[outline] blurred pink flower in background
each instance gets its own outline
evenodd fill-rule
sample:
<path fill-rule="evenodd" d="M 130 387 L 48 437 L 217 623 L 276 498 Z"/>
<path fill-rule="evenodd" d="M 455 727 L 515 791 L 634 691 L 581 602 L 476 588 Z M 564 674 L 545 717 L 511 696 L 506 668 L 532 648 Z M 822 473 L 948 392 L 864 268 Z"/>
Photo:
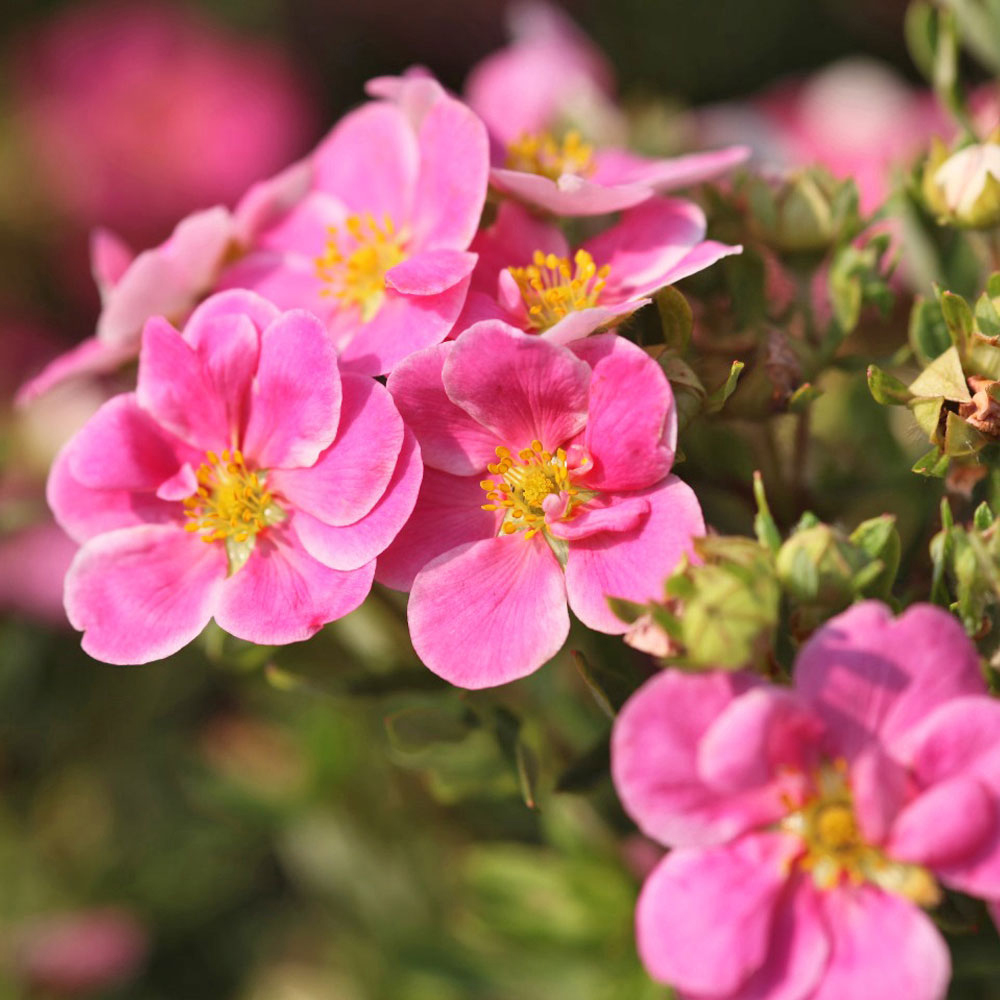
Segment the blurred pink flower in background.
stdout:
<path fill-rule="evenodd" d="M 837 62 L 807 79 L 781 83 L 744 102 L 716 105 L 699 112 L 700 133 L 705 143 L 742 142 L 752 147 L 758 167 L 785 169 L 822 162 L 837 178 L 854 177 L 859 187 L 862 211 L 870 212 L 879 207 L 890 191 L 893 167 L 903 167 L 926 146 L 933 134 L 950 135 L 954 128 L 930 91 L 912 88 L 890 69 L 868 58 L 856 57 Z"/>
<path fill-rule="evenodd" d="M 13 936 L 12 963 L 15 978 L 32 989 L 59 996 L 69 996 L 107 991 L 131 981 L 140 971 L 148 952 L 148 934 L 137 917 L 123 909 L 107 908 L 41 917 L 22 926 Z"/>
<path fill-rule="evenodd" d="M 307 91 L 284 55 L 273 44 L 236 37 L 184 6 L 146 0 L 138 3 L 107 2 L 71 6 L 18 45 L 14 85 L 15 111 L 50 199 L 80 228 L 103 224 L 140 243 L 162 238 L 178 218 L 197 208 L 234 201 L 250 185 L 303 153 L 313 135 L 314 114 Z"/>

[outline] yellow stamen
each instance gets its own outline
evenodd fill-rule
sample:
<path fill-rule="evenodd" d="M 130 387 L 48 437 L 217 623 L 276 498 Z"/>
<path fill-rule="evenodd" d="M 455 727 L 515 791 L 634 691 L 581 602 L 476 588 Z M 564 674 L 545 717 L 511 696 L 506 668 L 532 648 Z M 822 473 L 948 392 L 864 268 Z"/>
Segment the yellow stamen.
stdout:
<path fill-rule="evenodd" d="M 903 896 L 920 905 L 933 906 L 940 900 L 940 890 L 932 874 L 920 865 L 893 861 L 877 846 L 867 843 L 858 824 L 852 795 L 847 779 L 846 763 L 839 760 L 822 766 L 815 776 L 815 793 L 797 808 L 787 799 L 788 815 L 779 823 L 779 828 L 802 837 L 804 852 L 798 860 L 799 867 L 810 873 L 817 887 L 825 891 L 847 883 L 858 885 L 868 882 Z"/>
<path fill-rule="evenodd" d="M 377 314 L 385 298 L 385 275 L 388 270 L 407 259 L 407 234 L 397 231 L 391 218 L 387 214 L 380 225 L 370 212 L 362 216 L 354 215 L 347 218 L 344 224 L 345 233 L 336 227 L 329 227 L 329 238 L 323 253 L 315 259 L 316 275 L 326 286 L 320 294 L 337 298 L 345 307 L 358 306 L 362 322 L 368 322 Z"/>
<path fill-rule="evenodd" d="M 517 284 L 527 311 L 530 327 L 541 331 L 553 326 L 571 312 L 596 306 L 605 287 L 610 270 L 608 264 L 598 268 L 589 252 L 580 248 L 574 256 L 572 269 L 569 259 L 536 251 L 531 264 L 523 267 L 512 267 L 508 269 Z"/>
<path fill-rule="evenodd" d="M 562 497 L 565 505 L 560 520 L 570 520 L 574 515 L 574 509 L 595 494 L 573 484 L 565 450 L 559 448 L 554 455 L 543 449 L 541 441 L 535 439 L 528 448 L 520 449 L 515 460 L 507 447 L 496 447 L 498 461 L 487 466 L 496 479 L 484 480 L 480 483 L 491 502 L 481 506 L 486 511 L 505 511 L 501 532 L 508 535 L 523 530 L 526 538 L 530 538 L 540 531 L 546 530 L 546 513 L 543 505 L 549 496 Z"/>
<path fill-rule="evenodd" d="M 579 131 L 571 130 L 560 141 L 551 132 L 527 133 L 508 145 L 506 163 L 508 169 L 537 174 L 556 180 L 564 174 L 587 175 L 594 171 L 593 146 L 583 141 Z"/>

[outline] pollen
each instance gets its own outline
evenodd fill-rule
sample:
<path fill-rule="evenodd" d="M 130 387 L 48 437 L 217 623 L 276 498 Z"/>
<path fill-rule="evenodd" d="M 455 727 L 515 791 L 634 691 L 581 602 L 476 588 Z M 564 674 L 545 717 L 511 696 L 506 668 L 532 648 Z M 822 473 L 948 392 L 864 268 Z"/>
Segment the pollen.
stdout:
<path fill-rule="evenodd" d="M 185 527 L 188 532 L 199 532 L 203 540 L 208 543 L 219 541 L 239 545 L 252 542 L 262 530 L 284 518 L 284 512 L 277 504 L 265 485 L 262 474 L 248 468 L 240 451 L 225 450 L 219 455 L 211 451 L 206 453 L 207 462 L 200 466 L 196 474 L 198 485 L 196 492 L 183 501 L 187 522 Z"/>
<path fill-rule="evenodd" d="M 596 306 L 606 285 L 610 270 L 609 265 L 597 266 L 589 252 L 580 248 L 571 260 L 535 250 L 531 264 L 523 267 L 512 267 L 508 270 L 517 283 L 527 310 L 530 325 L 539 332 L 550 328 L 571 312 Z"/>
<path fill-rule="evenodd" d="M 572 519 L 574 509 L 593 494 L 573 484 L 565 450 L 560 448 L 553 453 L 544 449 L 542 442 L 536 439 L 527 447 L 514 454 L 504 446 L 496 447 L 497 462 L 488 465 L 488 470 L 494 478 L 484 480 L 479 484 L 486 492 L 488 503 L 482 505 L 484 510 L 503 512 L 504 517 L 500 531 L 508 535 L 522 531 L 526 539 L 546 529 L 546 511 L 543 505 L 550 496 L 560 497 L 563 505 L 561 520 Z"/>
<path fill-rule="evenodd" d="M 907 898 L 919 905 L 932 906 L 940 900 L 940 890 L 932 874 L 920 865 L 894 861 L 877 846 L 867 842 L 857 821 L 853 798 L 847 779 L 844 761 L 823 764 L 814 777 L 814 792 L 797 809 L 789 802 L 790 813 L 779 824 L 779 829 L 801 836 L 804 850 L 798 860 L 799 867 L 810 874 L 816 886 L 823 891 L 845 884 L 870 883 Z"/>
<path fill-rule="evenodd" d="M 508 169 L 541 175 L 557 181 L 564 173 L 585 176 L 594 171 L 593 147 L 584 141 L 578 131 L 570 130 L 559 140 L 551 132 L 527 133 L 508 145 L 505 165 Z"/>
<path fill-rule="evenodd" d="M 379 312 L 385 297 L 385 275 L 388 270 L 407 259 L 407 237 L 405 232 L 397 230 L 390 216 L 386 214 L 380 224 L 371 213 L 349 216 L 342 227 L 330 227 L 328 239 L 323 253 L 315 259 L 316 275 L 325 286 L 320 294 L 336 298 L 344 307 L 358 307 L 362 322 L 368 322 Z"/>

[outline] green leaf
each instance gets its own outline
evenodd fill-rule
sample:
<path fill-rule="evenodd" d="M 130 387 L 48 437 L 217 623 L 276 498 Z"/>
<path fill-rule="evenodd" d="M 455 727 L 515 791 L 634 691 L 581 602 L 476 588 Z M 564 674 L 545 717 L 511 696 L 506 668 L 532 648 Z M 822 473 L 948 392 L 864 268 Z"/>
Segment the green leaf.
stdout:
<path fill-rule="evenodd" d="M 741 361 L 733 361 L 729 374 L 724 384 L 716 389 L 706 397 L 705 411 L 710 413 L 719 412 L 735 390 L 739 377 L 746 365 Z"/>
<path fill-rule="evenodd" d="M 915 399 L 909 404 L 918 425 L 932 442 L 939 443 L 939 431 L 941 414 L 944 403 L 942 396 L 931 399 Z"/>
<path fill-rule="evenodd" d="M 538 787 L 540 768 L 537 756 L 531 747 L 526 744 L 523 738 L 518 738 L 515 749 L 515 760 L 519 786 L 523 800 L 529 809 L 536 809 L 538 800 Z"/>
<path fill-rule="evenodd" d="M 693 316 L 691 308 L 683 294 L 672 285 L 664 288 L 656 295 L 656 303 L 660 318 L 664 342 L 668 348 L 679 353 L 683 352 L 690 340 L 693 327 Z"/>
<path fill-rule="evenodd" d="M 644 605 L 621 598 L 608 596 L 605 599 L 612 612 L 620 619 L 627 624 L 632 624 L 648 611 Z"/>
<path fill-rule="evenodd" d="M 776 553 L 780 548 L 782 543 L 781 535 L 771 514 L 767 500 L 762 477 L 760 471 L 754 471 L 753 490 L 754 496 L 757 506 L 757 512 L 754 519 L 754 528 L 756 536 L 760 544 L 768 548 L 772 553 Z"/>
<path fill-rule="evenodd" d="M 973 516 L 973 523 L 975 528 L 980 531 L 984 531 L 994 524 L 995 517 L 988 503 L 982 501 L 976 509 Z"/>
<path fill-rule="evenodd" d="M 800 413 L 805 411 L 815 399 L 822 395 L 822 391 L 810 383 L 806 382 L 797 388 L 788 400 L 788 410 L 793 413 Z"/>
<path fill-rule="evenodd" d="M 882 405 L 899 405 L 907 403 L 912 397 L 910 390 L 898 379 L 886 373 L 876 365 L 872 364 L 867 368 L 867 379 L 870 392 L 874 399 Z"/>
<path fill-rule="evenodd" d="M 993 298 L 985 292 L 977 301 L 975 312 L 975 317 L 979 332 L 985 336 L 991 338 L 1000 337 L 1000 313 L 995 306 Z"/>
<path fill-rule="evenodd" d="M 947 471 L 949 460 L 948 456 L 941 453 L 939 449 L 933 448 L 919 459 L 912 467 L 911 471 L 928 477 L 943 478 Z"/>
<path fill-rule="evenodd" d="M 968 457 L 980 451 L 989 442 L 984 435 L 954 412 L 948 411 L 945 428 L 944 451 L 949 457 Z"/>
<path fill-rule="evenodd" d="M 951 401 L 968 402 L 971 397 L 962 367 L 958 349 L 954 345 L 930 363 L 909 387 L 913 395 L 921 397 L 942 397 Z"/>
<path fill-rule="evenodd" d="M 1000 272 L 996 272 L 991 274 L 986 283 L 986 294 L 992 298 L 996 298 L 1000 297 Z"/>
<path fill-rule="evenodd" d="M 914 63 L 925 78 L 930 81 L 933 77 L 937 39 L 936 14 L 932 4 L 919 0 L 910 4 L 906 12 L 904 24 L 904 32 L 908 51 Z"/>
<path fill-rule="evenodd" d="M 958 347 L 960 351 L 964 352 L 973 334 L 975 323 L 972 310 L 964 298 L 949 291 L 943 291 L 940 295 L 941 311 L 953 342 Z"/>
<path fill-rule="evenodd" d="M 909 340 L 921 364 L 927 365 L 951 346 L 952 342 L 939 303 L 935 300 L 918 299 L 911 313 L 909 329 Z"/>

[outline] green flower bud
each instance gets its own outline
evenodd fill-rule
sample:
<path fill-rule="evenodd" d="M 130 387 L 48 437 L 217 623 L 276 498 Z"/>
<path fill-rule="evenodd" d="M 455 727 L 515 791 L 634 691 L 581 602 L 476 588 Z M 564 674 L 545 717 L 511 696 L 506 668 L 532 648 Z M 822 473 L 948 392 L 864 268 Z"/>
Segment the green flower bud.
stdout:
<path fill-rule="evenodd" d="M 839 610 L 852 602 L 857 592 L 856 578 L 869 560 L 863 551 L 851 543 L 847 537 L 837 529 L 825 524 L 818 524 L 794 533 L 782 546 L 778 553 L 776 561 L 777 574 L 782 586 L 795 602 L 805 605 L 819 605 L 832 610 Z"/>

